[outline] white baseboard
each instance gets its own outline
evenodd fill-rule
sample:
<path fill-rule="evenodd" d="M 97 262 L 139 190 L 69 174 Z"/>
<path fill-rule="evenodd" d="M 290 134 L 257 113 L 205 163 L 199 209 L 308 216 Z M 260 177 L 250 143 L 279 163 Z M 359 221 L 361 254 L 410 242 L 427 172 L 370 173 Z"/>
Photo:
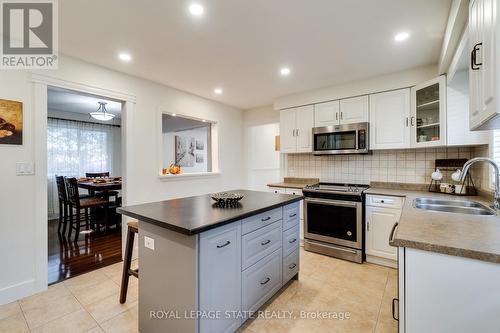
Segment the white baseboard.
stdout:
<path fill-rule="evenodd" d="M 390 259 L 383 258 L 369 255 L 366 255 L 366 262 L 367 262 L 388 267 L 397 269 L 398 268 L 398 264 L 397 261 Z"/>
<path fill-rule="evenodd" d="M 0 289 L 0 305 L 6 304 L 26 297 L 45 290 L 48 288 L 46 286 L 38 290 L 35 279 L 31 279 L 9 286 Z"/>

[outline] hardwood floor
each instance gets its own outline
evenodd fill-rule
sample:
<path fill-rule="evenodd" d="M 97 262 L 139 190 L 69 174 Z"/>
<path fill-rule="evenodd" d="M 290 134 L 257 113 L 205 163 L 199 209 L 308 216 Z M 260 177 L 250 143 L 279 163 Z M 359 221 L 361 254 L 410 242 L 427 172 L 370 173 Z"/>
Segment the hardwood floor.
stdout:
<path fill-rule="evenodd" d="M 95 234 L 81 234 L 77 243 L 59 234 L 57 230 L 58 224 L 57 220 L 52 220 L 48 222 L 48 282 L 51 284 L 109 265 L 122 261 L 121 252 L 121 229 L 110 229 L 107 233 Z"/>

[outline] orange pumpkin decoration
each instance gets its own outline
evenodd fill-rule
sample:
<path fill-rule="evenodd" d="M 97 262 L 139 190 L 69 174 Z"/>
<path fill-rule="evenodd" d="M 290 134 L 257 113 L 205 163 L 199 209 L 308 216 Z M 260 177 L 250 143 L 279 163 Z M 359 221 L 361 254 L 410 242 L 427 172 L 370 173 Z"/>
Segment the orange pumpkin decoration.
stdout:
<path fill-rule="evenodd" d="M 180 174 L 181 172 L 181 167 L 176 165 L 172 163 L 169 168 L 169 172 L 172 174 Z"/>

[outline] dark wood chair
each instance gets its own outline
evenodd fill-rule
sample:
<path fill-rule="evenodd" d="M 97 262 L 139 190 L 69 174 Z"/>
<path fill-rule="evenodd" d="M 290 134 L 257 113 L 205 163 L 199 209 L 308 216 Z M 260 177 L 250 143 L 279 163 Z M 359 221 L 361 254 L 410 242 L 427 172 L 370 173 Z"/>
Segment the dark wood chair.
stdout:
<path fill-rule="evenodd" d="M 120 303 L 122 304 L 126 302 L 127 293 L 128 289 L 129 277 L 132 275 L 138 278 L 139 276 L 139 269 L 132 270 L 131 267 L 133 249 L 135 236 L 138 232 L 138 221 L 131 221 L 127 223 L 127 227 L 128 226 L 124 260 L 122 278 L 120 296 Z"/>
<path fill-rule="evenodd" d="M 100 193 L 93 193 L 95 192 L 89 190 L 89 194 L 93 196 L 97 196 L 107 198 L 113 197 L 115 198 L 115 202 L 118 206 L 119 198 L 119 192 L 117 191 L 103 191 Z M 110 176 L 110 172 L 98 172 L 94 173 L 86 173 L 86 178 L 94 179 L 99 178 L 107 178 Z"/>
<path fill-rule="evenodd" d="M 77 179 L 75 178 L 65 178 L 65 181 L 69 206 L 69 229 L 68 238 L 71 237 L 72 230 L 75 230 L 75 243 L 78 239 L 82 222 L 84 222 L 87 230 L 90 230 L 90 225 L 95 226 L 96 224 L 90 211 L 98 207 L 102 207 L 106 208 L 109 204 L 109 201 L 103 198 L 91 197 L 81 199 L 79 195 Z"/>
<path fill-rule="evenodd" d="M 68 214 L 69 204 L 64 180 L 64 176 L 59 176 L 55 175 L 58 193 L 59 211 L 59 216 L 58 231 L 60 234 L 62 226 L 62 233 L 64 234 L 66 233 Z"/>

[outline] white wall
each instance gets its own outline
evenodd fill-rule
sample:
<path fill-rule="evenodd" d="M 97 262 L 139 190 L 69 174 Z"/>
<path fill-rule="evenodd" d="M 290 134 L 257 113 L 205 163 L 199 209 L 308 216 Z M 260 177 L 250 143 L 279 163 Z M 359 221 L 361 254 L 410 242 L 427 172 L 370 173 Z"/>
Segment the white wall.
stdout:
<path fill-rule="evenodd" d="M 413 86 L 426 81 L 437 76 L 437 66 L 428 66 L 419 68 L 371 78 L 364 80 L 351 82 L 316 90 L 284 96 L 276 100 L 273 108 L 277 110 L 291 107 L 304 105 L 328 101 L 344 98 L 396 89 Z"/>
<path fill-rule="evenodd" d="M 39 73 L 63 80 L 135 95 L 136 105 L 130 118 L 131 122 L 130 131 L 126 135 L 127 150 L 133 157 L 130 164 L 126 166 L 129 178 L 125 179 L 128 195 L 128 204 L 134 204 L 199 194 L 242 187 L 244 176 L 243 154 L 241 149 L 243 145 L 242 114 L 241 110 L 158 84 L 123 74 L 67 57 L 61 56 L 58 70 L 40 71 Z M 37 234 L 34 230 L 43 230 L 46 220 L 46 216 L 35 216 L 35 176 L 15 176 L 15 163 L 21 161 L 34 161 L 36 152 L 47 143 L 33 141 L 34 132 L 44 128 L 43 124 L 33 122 L 37 110 L 32 110 L 33 102 L 32 92 L 33 88 L 29 73 L 24 71 L 2 71 L 0 78 L 0 98 L 22 101 L 24 105 L 24 146 L 0 146 L 0 234 L 0 253 L 4 254 L 0 276 L 0 304 L 22 297 L 41 290 L 43 283 L 36 273 L 38 265 L 46 265 L 46 259 L 40 256 L 46 249 L 35 247 Z M 158 115 L 160 109 L 181 114 L 189 114 L 194 117 L 213 120 L 218 123 L 219 143 L 219 167 L 221 174 L 215 177 L 191 180 L 176 180 L 163 183 L 158 176 L 159 152 Z"/>
<path fill-rule="evenodd" d="M 280 171 L 281 157 L 279 152 L 275 151 L 275 136 L 279 135 L 279 111 L 275 111 L 272 106 L 265 106 L 244 111 L 244 119 L 245 141 L 244 145 L 245 157 L 245 162 L 247 173 L 246 182 L 247 180 L 247 188 L 257 190 L 267 190 L 267 184 L 280 181 Z"/>

